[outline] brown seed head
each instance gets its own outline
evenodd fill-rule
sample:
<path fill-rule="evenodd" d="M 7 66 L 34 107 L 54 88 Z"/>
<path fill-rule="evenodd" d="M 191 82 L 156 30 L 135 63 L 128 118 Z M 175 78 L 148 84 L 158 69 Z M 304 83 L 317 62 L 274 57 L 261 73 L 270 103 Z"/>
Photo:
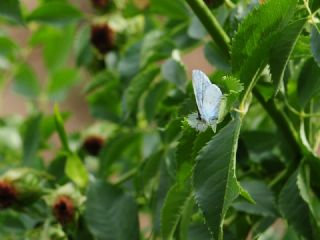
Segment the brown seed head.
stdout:
<path fill-rule="evenodd" d="M 96 8 L 104 8 L 108 5 L 110 1 L 108 0 L 91 0 L 92 5 Z"/>
<path fill-rule="evenodd" d="M 0 209 L 4 209 L 9 207 L 13 205 L 17 199 L 17 191 L 15 187 L 11 182 L 3 180 L 1 180 L 0 183 Z"/>
<path fill-rule="evenodd" d="M 115 45 L 115 34 L 113 30 L 111 29 L 109 25 L 105 24 L 96 24 L 91 27 L 91 41 L 92 45 L 100 51 L 100 53 L 104 54 L 114 49 Z"/>
<path fill-rule="evenodd" d="M 89 154 L 95 156 L 97 156 L 101 150 L 104 144 L 104 139 L 102 137 L 98 136 L 89 136 L 84 140 L 82 148 Z"/>
<path fill-rule="evenodd" d="M 59 196 L 56 200 L 53 206 L 53 214 L 58 221 L 62 224 L 64 225 L 73 221 L 75 213 L 75 209 L 73 201 L 70 197 L 66 196 Z"/>

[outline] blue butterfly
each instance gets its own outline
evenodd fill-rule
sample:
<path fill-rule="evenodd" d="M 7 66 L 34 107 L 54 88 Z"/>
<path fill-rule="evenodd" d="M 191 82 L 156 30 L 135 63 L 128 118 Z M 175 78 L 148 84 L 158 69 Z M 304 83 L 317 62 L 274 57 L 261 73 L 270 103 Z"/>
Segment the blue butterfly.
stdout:
<path fill-rule="evenodd" d="M 198 110 L 198 120 L 203 120 L 206 124 L 210 124 L 218 118 L 219 111 L 221 100 L 223 95 L 220 89 L 217 85 L 211 83 L 209 79 L 206 74 L 199 70 L 192 70 L 192 82 L 195 96 Z"/>

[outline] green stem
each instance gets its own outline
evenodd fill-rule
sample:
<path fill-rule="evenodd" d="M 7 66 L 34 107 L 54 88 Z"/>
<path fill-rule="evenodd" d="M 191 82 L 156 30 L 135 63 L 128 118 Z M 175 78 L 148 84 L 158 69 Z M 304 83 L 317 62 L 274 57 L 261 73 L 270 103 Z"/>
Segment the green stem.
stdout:
<path fill-rule="evenodd" d="M 230 48 L 230 39 L 218 21 L 208 8 L 203 0 L 186 0 L 186 1 L 194 12 L 213 39 L 221 49 L 222 49 L 226 56 L 230 56 L 229 50 Z"/>
<path fill-rule="evenodd" d="M 297 138 L 294 132 L 295 132 L 293 128 L 291 123 L 283 113 L 277 108 L 273 99 L 266 101 L 261 94 L 256 88 L 253 88 L 253 93 L 256 98 L 266 111 L 276 125 L 278 129 L 282 134 L 283 136 L 287 141 L 288 142 L 292 152 L 295 156 L 294 161 L 299 161 L 299 159 L 301 155 L 301 150 L 298 139 Z"/>
<path fill-rule="evenodd" d="M 126 173 L 119 178 L 117 182 L 113 183 L 116 185 L 120 185 L 125 182 L 129 180 L 134 176 L 135 176 L 138 170 L 139 169 L 135 168 L 131 170 Z"/>
<path fill-rule="evenodd" d="M 231 9 L 235 8 L 237 6 L 230 0 L 225 0 L 224 2 L 227 7 Z"/>

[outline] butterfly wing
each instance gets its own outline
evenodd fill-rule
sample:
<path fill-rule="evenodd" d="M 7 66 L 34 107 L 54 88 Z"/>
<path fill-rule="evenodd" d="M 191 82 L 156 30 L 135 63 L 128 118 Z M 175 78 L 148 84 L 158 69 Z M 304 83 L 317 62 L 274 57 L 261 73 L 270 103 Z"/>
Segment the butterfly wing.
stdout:
<path fill-rule="evenodd" d="M 204 91 L 203 98 L 202 107 L 203 117 L 206 122 L 209 122 L 218 117 L 219 109 L 222 96 L 222 93 L 218 86 L 214 84 L 209 85 Z"/>
<path fill-rule="evenodd" d="M 193 70 L 192 73 L 192 82 L 196 101 L 201 118 L 204 118 L 205 116 L 204 109 L 203 111 L 203 106 L 205 95 L 205 91 L 212 85 L 209 79 L 202 71 L 198 70 Z"/>

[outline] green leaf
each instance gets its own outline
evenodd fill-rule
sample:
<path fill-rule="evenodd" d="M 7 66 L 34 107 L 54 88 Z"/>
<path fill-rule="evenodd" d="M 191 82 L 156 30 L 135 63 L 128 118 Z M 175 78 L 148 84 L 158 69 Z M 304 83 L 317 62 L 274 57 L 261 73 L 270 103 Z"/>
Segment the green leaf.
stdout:
<path fill-rule="evenodd" d="M 132 133 L 119 133 L 113 138 L 109 139 L 108 143 L 104 149 L 103 148 L 100 155 L 101 161 L 101 170 L 103 175 L 104 175 L 108 174 L 110 169 L 111 169 L 113 163 L 120 160 L 124 160 L 121 158 L 127 153 L 130 148 L 135 148 L 136 151 L 140 151 L 139 147 L 138 147 L 141 141 L 141 135 L 142 134 L 130 132 Z M 131 153 L 130 155 L 130 160 L 134 157 Z"/>
<path fill-rule="evenodd" d="M 132 197 L 127 195 L 121 190 L 100 180 L 97 180 L 89 185 L 89 188 L 87 194 L 85 217 L 90 232 L 94 235 L 97 240 L 139 240 L 139 234 L 138 215 L 136 203 Z"/>
<path fill-rule="evenodd" d="M 65 2 L 57 1 L 51 1 L 43 4 L 39 7 L 32 11 L 30 15 L 27 18 L 28 21 L 37 21 L 50 24 L 59 25 L 64 25 L 78 20 L 82 17 L 82 13 L 77 9 L 71 5 Z"/>
<path fill-rule="evenodd" d="M 214 79 L 217 84 L 221 87 L 224 94 L 221 103 L 219 111 L 218 122 L 218 123 L 222 121 L 226 115 L 230 113 L 233 109 L 235 104 L 238 100 L 240 94 L 243 90 L 243 84 L 236 78 L 232 76 L 224 76 L 222 77 L 216 78 Z"/>
<path fill-rule="evenodd" d="M 243 92 L 243 85 L 238 78 L 235 77 L 230 75 L 225 75 L 224 73 L 220 72 L 217 71 L 213 76 L 213 82 L 218 85 L 219 85 L 222 90 L 224 94 L 229 94 L 233 92 L 236 93 L 240 93 L 242 90 Z"/>
<path fill-rule="evenodd" d="M 17 51 L 17 45 L 9 37 L 5 36 L 0 36 L 0 69 L 6 69 L 10 67 L 11 62 L 12 62 L 16 59 Z"/>
<path fill-rule="evenodd" d="M 286 231 L 285 235 L 284 235 L 282 240 L 300 240 L 299 236 L 298 235 L 294 230 L 293 228 L 289 227 L 288 227 Z"/>
<path fill-rule="evenodd" d="M 138 71 L 140 66 L 140 60 L 141 58 L 140 54 L 141 48 L 142 43 L 139 41 L 130 45 L 126 48 L 121 56 L 120 61 L 119 59 L 118 70 L 119 72 L 121 77 L 125 78 L 126 80 L 129 79 L 131 80 Z"/>
<path fill-rule="evenodd" d="M 177 59 L 170 58 L 172 59 L 169 59 L 163 64 L 161 68 L 161 72 L 164 78 L 165 79 L 174 84 L 182 91 L 185 92 L 185 90 L 187 82 L 187 77 L 186 70 L 184 64 L 182 64 L 182 62 L 175 60 Z"/>
<path fill-rule="evenodd" d="M 65 151 L 70 153 L 71 151 L 69 146 L 66 132 L 64 128 L 64 122 L 62 117 L 59 111 L 58 105 L 55 105 L 54 111 L 55 121 L 56 129 L 58 133 L 58 135 Z"/>
<path fill-rule="evenodd" d="M 201 132 L 199 133 L 196 138 L 193 145 L 192 151 L 193 151 L 192 155 L 192 159 L 196 159 L 197 156 L 199 152 L 202 148 L 205 145 L 210 141 L 213 135 L 213 131 L 210 129 L 205 130 L 207 131 Z"/>
<path fill-rule="evenodd" d="M 67 26 L 60 29 L 46 27 L 49 29 L 46 32 L 47 34 L 42 42 L 43 48 L 43 55 L 46 66 L 49 71 L 53 72 L 60 69 L 61 67 L 65 67 L 72 48 L 72 42 L 74 39 L 75 30 L 75 26 Z M 59 47 L 57 47 L 57 43 L 59 43 Z"/>
<path fill-rule="evenodd" d="M 173 48 L 174 50 L 174 48 L 178 49 L 182 51 L 186 50 L 191 49 L 194 47 L 196 47 L 199 42 L 199 40 L 195 39 L 190 37 L 187 31 L 189 26 L 184 22 L 179 25 L 178 27 L 172 28 L 169 37 L 174 45 Z"/>
<path fill-rule="evenodd" d="M 169 84 L 165 81 L 161 81 L 153 86 L 151 90 L 148 93 L 144 101 L 144 105 L 145 113 L 147 119 L 150 123 L 152 121 L 154 117 L 157 112 L 159 105 L 161 105 L 162 101 L 163 101 L 167 94 L 168 86 Z"/>
<path fill-rule="evenodd" d="M 191 19 L 191 23 L 187 31 L 188 34 L 191 38 L 196 39 L 202 40 L 207 34 L 207 32 L 206 30 L 200 21 L 197 16 L 193 15 Z"/>
<path fill-rule="evenodd" d="M 310 36 L 305 36 L 301 34 L 299 37 L 295 47 L 292 53 L 292 58 L 295 59 L 307 59 L 311 57 L 312 57 L 312 55 L 310 47 Z"/>
<path fill-rule="evenodd" d="M 88 173 L 84 165 L 84 164 L 79 157 L 75 154 L 69 154 L 67 158 L 66 164 L 64 170 L 66 175 L 76 184 L 80 187 L 82 188 L 86 187 L 89 179 Z"/>
<path fill-rule="evenodd" d="M 27 122 L 26 130 L 24 135 L 23 138 L 23 164 L 26 166 L 35 166 L 34 164 L 37 157 L 36 155 L 40 144 L 40 127 L 42 119 L 41 113 L 36 115 L 32 116 Z"/>
<path fill-rule="evenodd" d="M 46 141 L 51 137 L 54 132 L 56 128 L 55 123 L 55 119 L 54 115 L 46 115 L 42 117 L 41 126 L 40 124 L 41 138 L 42 140 Z"/>
<path fill-rule="evenodd" d="M 140 179 L 141 185 L 145 187 L 146 186 L 147 186 L 150 181 L 156 176 L 158 171 L 159 171 L 160 165 L 163 159 L 164 155 L 163 149 L 154 153 L 145 160 L 141 166 Z"/>
<path fill-rule="evenodd" d="M 14 91 L 26 97 L 32 98 L 36 98 L 39 95 L 40 91 L 40 87 L 39 82 L 34 72 L 29 65 L 25 64 L 23 64 L 19 66 L 17 71 L 14 77 L 13 87 Z"/>
<path fill-rule="evenodd" d="M 204 52 L 206 58 L 209 62 L 211 64 L 216 68 L 223 71 L 227 72 L 231 72 L 231 68 L 228 56 L 226 56 L 216 44 L 215 42 L 209 42 L 205 45 Z"/>
<path fill-rule="evenodd" d="M 172 119 L 171 121 L 167 122 L 164 130 L 162 133 L 162 139 L 164 143 L 164 144 L 169 145 L 180 136 L 179 133 L 181 132 L 180 129 L 181 123 L 181 119 L 177 118 L 178 119 Z"/>
<path fill-rule="evenodd" d="M 46 66 L 50 73 L 55 71 L 62 67 L 65 67 L 72 47 L 72 42 L 74 41 L 75 27 L 74 25 L 69 25 L 58 28 L 45 25 L 47 26 L 41 26 L 41 28 L 33 32 L 29 41 L 32 46 L 39 45 L 44 47 L 42 53 L 44 62 Z M 59 43 L 59 47 L 57 49 L 57 43 Z"/>
<path fill-rule="evenodd" d="M 12 21 L 16 23 L 23 24 L 23 20 L 20 8 L 20 1 L 18 0 L 2 0 L 4 1 L 0 1 L 0 16 L 10 21 Z"/>
<path fill-rule="evenodd" d="M 190 198 L 192 198 L 191 194 L 191 189 L 188 183 L 182 185 L 178 184 L 174 184 L 170 189 L 165 200 L 162 210 L 161 217 L 161 225 L 162 235 L 163 239 L 167 239 L 169 240 L 173 238 L 173 235 L 177 227 L 178 223 L 181 218 L 182 213 L 188 205 Z"/>
<path fill-rule="evenodd" d="M 310 168 L 309 166 L 305 164 L 300 166 L 299 173 L 297 177 L 297 185 L 299 189 L 302 199 L 307 203 L 314 220 L 317 226 L 318 230 L 318 234 L 319 234 L 320 226 L 320 202 L 317 196 L 314 192 L 311 187 L 311 183 L 310 178 L 311 177 L 310 173 Z"/>
<path fill-rule="evenodd" d="M 191 225 L 189 230 L 188 239 L 205 240 L 212 240 L 212 237 L 207 229 L 206 225 L 202 223 L 196 223 Z"/>
<path fill-rule="evenodd" d="M 279 33 L 277 39 L 271 49 L 269 64 L 270 64 L 270 70 L 275 88 L 276 93 L 277 92 L 283 79 L 284 73 L 292 52 L 295 46 L 299 36 L 306 22 L 306 19 L 301 19 L 290 24 Z"/>
<path fill-rule="evenodd" d="M 176 155 L 177 166 L 178 170 L 184 163 L 193 163 L 192 152 L 193 154 L 193 145 L 197 135 L 197 132 L 186 123 L 183 127 L 183 132 L 181 137 L 177 146 Z"/>
<path fill-rule="evenodd" d="M 52 74 L 50 80 L 49 79 L 48 91 L 48 95 L 50 100 L 53 101 L 61 101 L 65 98 L 67 93 L 74 84 L 78 81 L 79 77 L 77 70 L 69 68 L 70 69 L 64 68 L 66 69 L 61 69 Z"/>
<path fill-rule="evenodd" d="M 173 49 L 174 49 L 174 45 L 171 38 L 168 36 L 163 32 L 159 30 L 156 30 L 149 32 L 144 38 L 142 43 L 140 57 L 140 67 L 144 67 L 151 64 L 150 63 L 158 61 L 164 59 L 168 58 L 171 54 Z"/>
<path fill-rule="evenodd" d="M 320 68 L 320 32 L 319 32 L 317 27 L 315 26 L 313 26 L 311 30 L 311 39 L 310 37 L 311 43 L 311 51 L 313 56 L 315 60 L 319 66 Z"/>
<path fill-rule="evenodd" d="M 117 78 L 114 73 L 108 70 L 104 70 L 106 71 L 102 71 L 95 75 L 91 81 L 85 86 L 84 93 L 88 94 L 104 86 L 110 82 L 116 81 L 115 79 Z"/>
<path fill-rule="evenodd" d="M 241 24 L 233 40 L 232 49 L 232 55 L 231 59 L 232 65 L 232 69 L 234 73 L 239 73 L 240 79 L 244 86 L 245 92 L 242 93 L 246 96 L 251 90 L 254 84 L 253 83 L 254 77 L 258 72 L 263 70 L 266 65 L 270 50 L 277 38 L 277 34 L 285 27 L 292 17 L 296 8 L 297 0 L 269 0 L 252 11 Z"/>
<path fill-rule="evenodd" d="M 160 136 L 158 131 L 147 131 L 149 132 L 144 132 L 142 135 L 142 153 L 141 157 L 145 159 L 161 148 L 161 141 Z"/>
<path fill-rule="evenodd" d="M 47 26 L 42 26 L 36 31 L 34 31 L 29 42 L 32 46 L 39 45 L 43 47 L 42 55 L 47 68 L 51 73 L 61 68 L 61 67 L 65 67 L 69 56 L 72 49 L 72 43 L 74 39 L 75 29 L 75 25 L 69 25 L 58 28 L 51 26 L 45 25 Z M 59 47 L 57 47 L 57 43 L 59 43 Z"/>
<path fill-rule="evenodd" d="M 318 94 L 319 94 L 320 84 L 320 68 L 315 62 L 313 58 L 310 58 L 310 59 L 306 61 L 301 71 L 298 81 L 297 91 L 299 103 L 303 108 L 311 99 L 311 98 Z"/>
<path fill-rule="evenodd" d="M 213 137 L 200 151 L 196 159 L 196 165 L 194 170 L 193 181 L 196 201 L 203 213 L 210 231 L 215 239 L 223 239 L 223 220 L 227 211 L 231 204 L 239 194 L 239 187 L 235 173 L 235 167 L 237 144 L 240 130 L 241 122 L 238 117 L 230 122 L 215 135 Z"/>
<path fill-rule="evenodd" d="M 316 0 L 309 0 L 309 6 L 311 7 L 311 11 L 314 12 L 315 12 L 320 9 L 320 2 Z"/>
<path fill-rule="evenodd" d="M 86 86 L 85 91 L 94 91 L 88 97 L 88 99 L 91 115 L 95 117 L 117 122 L 119 121 L 121 113 L 120 104 L 121 99 L 120 92 L 120 82 L 118 78 L 112 74 L 106 72 L 108 71 L 103 71 L 95 76 L 90 83 Z"/>
<path fill-rule="evenodd" d="M 192 216 L 195 204 L 194 197 L 189 197 L 187 202 L 184 204 L 184 208 L 181 214 L 181 218 L 179 224 L 179 238 L 182 240 L 186 240 L 188 239 L 189 227 L 191 223 Z"/>
<path fill-rule="evenodd" d="M 93 58 L 93 52 L 91 47 L 90 38 L 90 26 L 86 25 L 81 28 L 77 30 L 76 34 L 74 37 L 74 43 L 73 47 L 75 54 L 76 62 L 77 66 L 88 65 Z"/>
<path fill-rule="evenodd" d="M 153 80 L 158 74 L 159 72 L 159 68 L 155 66 L 150 66 L 142 72 L 137 75 L 131 81 L 129 85 L 124 94 L 123 101 L 123 106 L 124 114 L 125 118 L 129 116 L 137 106 L 139 100 L 141 96 L 147 89 Z"/>
<path fill-rule="evenodd" d="M 152 11 L 161 15 L 167 16 L 174 19 L 186 19 L 188 16 L 188 10 L 184 2 L 185 1 L 179 0 L 172 1 L 170 0 L 164 0 L 160 1 L 156 0 L 151 0 L 150 7 L 151 5 L 151 11 Z"/>
<path fill-rule="evenodd" d="M 65 168 L 67 157 L 65 154 L 59 154 L 58 156 L 53 159 L 52 160 L 49 165 L 47 169 L 48 173 L 49 174 L 55 177 L 56 182 L 54 183 L 61 184 L 65 184 L 66 181 L 69 181 L 65 174 L 65 171 L 60 171 Z"/>
<path fill-rule="evenodd" d="M 258 154 L 262 154 L 271 150 L 272 150 L 280 144 L 277 134 L 269 130 L 268 131 L 264 130 L 256 130 L 254 131 L 243 131 L 241 134 L 242 138 L 244 141 L 247 147 L 250 151 L 250 153 Z"/>
<path fill-rule="evenodd" d="M 255 180 L 244 180 L 246 181 L 241 181 L 241 185 L 247 190 L 255 201 L 255 204 L 252 204 L 243 199 L 237 199 L 232 205 L 235 209 L 251 214 L 259 215 L 264 216 L 269 216 L 273 217 L 277 216 L 277 213 L 275 203 L 275 199 L 272 192 L 270 190 L 263 182 Z"/>
<path fill-rule="evenodd" d="M 302 236 L 306 237 L 306 239 L 313 239 L 312 234 L 312 228 L 309 216 L 309 210 L 307 204 L 305 203 L 300 195 L 299 190 L 297 184 L 297 178 L 298 172 L 296 171 L 289 179 L 284 186 L 280 193 L 279 198 L 279 206 L 281 214 L 286 218 L 289 224 L 294 227 L 297 233 L 298 233 Z"/>
<path fill-rule="evenodd" d="M 252 237 L 253 239 L 257 239 L 262 240 L 258 238 L 269 228 L 273 226 L 272 225 L 276 220 L 276 218 L 274 217 L 266 217 L 262 218 L 258 221 L 252 226 Z"/>
<path fill-rule="evenodd" d="M 167 164 L 163 161 L 160 167 L 159 176 L 156 186 L 155 190 L 154 188 L 156 198 L 154 199 L 156 200 L 151 203 L 152 211 L 152 220 L 153 224 L 152 229 L 155 234 L 153 235 L 156 235 L 160 237 L 161 231 L 161 213 L 163 205 L 164 202 L 167 194 L 170 188 L 173 184 L 173 180 L 170 175 L 169 171 L 170 171 L 166 165 Z"/>

